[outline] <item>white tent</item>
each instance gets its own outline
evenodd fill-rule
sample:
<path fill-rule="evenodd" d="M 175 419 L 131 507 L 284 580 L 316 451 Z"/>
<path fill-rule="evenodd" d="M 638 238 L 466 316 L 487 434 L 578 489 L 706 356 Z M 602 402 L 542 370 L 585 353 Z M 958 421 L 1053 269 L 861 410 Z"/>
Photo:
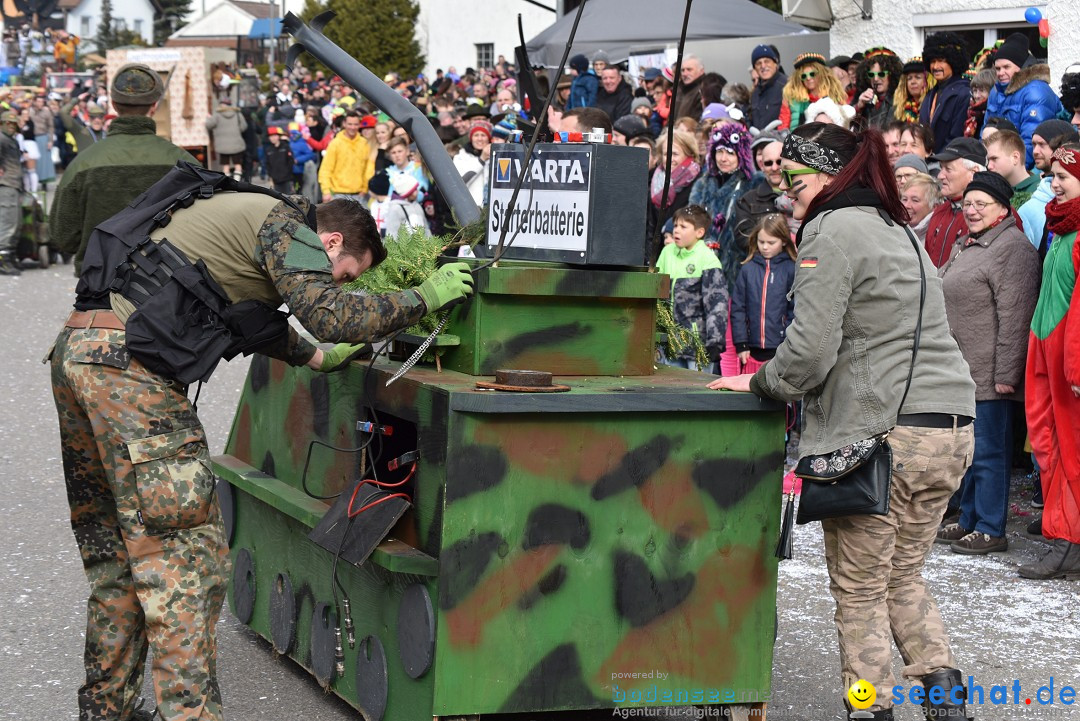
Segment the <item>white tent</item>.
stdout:
<path fill-rule="evenodd" d="M 685 10 L 685 0 L 589 0 L 585 6 L 570 55 L 581 53 L 589 56 L 597 50 L 604 49 L 612 62 L 621 62 L 634 52 L 652 49 L 661 49 L 678 42 Z M 807 32 L 806 28 L 784 20 L 782 16 L 748 0 L 697 0 L 692 7 L 687 36 L 687 41 L 696 41 L 732 38 L 787 35 Z M 559 62 L 576 15 L 576 10 L 567 14 L 527 42 L 530 62 L 551 67 Z"/>

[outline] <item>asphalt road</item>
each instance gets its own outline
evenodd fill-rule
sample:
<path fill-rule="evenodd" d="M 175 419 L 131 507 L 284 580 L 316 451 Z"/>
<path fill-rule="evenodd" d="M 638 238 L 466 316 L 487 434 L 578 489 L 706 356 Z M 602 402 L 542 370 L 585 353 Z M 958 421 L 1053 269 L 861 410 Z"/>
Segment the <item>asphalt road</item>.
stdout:
<path fill-rule="evenodd" d="M 71 306 L 75 282 L 69 265 L 43 270 L 28 270 L 19 278 L 0 277 L 0 378 L 7 391 L 0 396 L 0 554 L 3 572 L 0 605 L 0 718 L 39 720 L 77 719 L 75 692 L 82 679 L 81 657 L 86 585 L 70 528 L 59 454 L 57 426 L 47 368 L 39 363 Z M 1055 694 L 1065 685 L 1080 686 L 1080 582 L 1029 582 L 1016 577 L 1015 566 L 1036 556 L 1043 546 L 1021 532 L 1031 517 L 1014 515 L 1010 528 L 1011 551 L 989 557 L 962 557 L 936 546 L 925 572 L 944 612 L 960 667 L 989 693 L 993 684 L 1009 685 L 1021 681 L 1020 705 L 976 707 L 978 719 L 1080 719 L 1075 707 L 1024 705 L 1023 700 L 1054 678 Z M 809 721 L 843 718 L 837 649 L 819 526 L 797 527 L 795 558 L 780 565 L 779 632 L 776 647 L 769 719 Z M 318 721 L 360 718 L 350 707 L 322 691 L 308 675 L 288 659 L 275 658 L 269 645 L 237 622 L 226 609 L 219 627 L 219 676 L 229 719 L 300 719 Z M 198 402 L 214 453 L 222 451 L 248 364 L 242 361 L 220 366 Z M 898 709 L 897 720 L 914 721 L 921 716 L 910 705 Z M 1018 512 L 1028 513 L 1027 494 L 1013 489 Z"/>

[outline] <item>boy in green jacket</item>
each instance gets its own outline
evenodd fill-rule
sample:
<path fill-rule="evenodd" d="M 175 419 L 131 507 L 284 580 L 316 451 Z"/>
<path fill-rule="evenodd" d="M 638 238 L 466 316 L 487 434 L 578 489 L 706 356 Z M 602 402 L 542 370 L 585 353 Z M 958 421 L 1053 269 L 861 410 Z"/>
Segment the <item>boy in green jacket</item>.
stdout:
<path fill-rule="evenodd" d="M 671 299 L 675 321 L 681 326 L 697 333 L 704 344 L 710 362 L 714 367 L 724 347 L 729 308 L 729 293 L 717 255 L 702 241 L 710 221 L 708 214 L 700 205 L 690 205 L 676 211 L 674 215 L 673 243 L 665 246 L 657 261 L 657 271 L 670 276 L 672 283 Z M 664 359 L 670 365 L 697 370 L 692 348 L 686 346 L 674 359 Z"/>

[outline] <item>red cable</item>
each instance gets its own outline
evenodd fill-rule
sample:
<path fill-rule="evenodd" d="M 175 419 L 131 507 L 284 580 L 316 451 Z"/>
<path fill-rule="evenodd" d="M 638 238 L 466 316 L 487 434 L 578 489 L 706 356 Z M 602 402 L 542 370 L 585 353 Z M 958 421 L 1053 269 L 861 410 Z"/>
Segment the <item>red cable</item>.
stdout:
<path fill-rule="evenodd" d="M 394 493 L 369 503 L 354 511 L 353 506 L 358 492 L 363 485 L 370 484 L 376 486 L 380 489 L 400 487 L 413 478 L 418 463 L 414 462 L 405 478 L 400 481 L 393 483 L 382 482 L 372 479 L 364 479 L 355 487 L 350 499 L 348 506 L 347 513 L 348 518 L 352 518 L 370 508 L 393 498 L 402 498 L 411 503 L 411 497 L 403 493 Z"/>

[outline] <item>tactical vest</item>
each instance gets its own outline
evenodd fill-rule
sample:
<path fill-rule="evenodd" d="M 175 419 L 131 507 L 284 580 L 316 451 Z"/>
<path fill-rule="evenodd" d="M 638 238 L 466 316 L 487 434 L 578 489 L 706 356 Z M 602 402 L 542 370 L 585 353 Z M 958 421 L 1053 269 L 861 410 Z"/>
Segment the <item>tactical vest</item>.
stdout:
<path fill-rule="evenodd" d="M 150 235 L 169 224 L 173 213 L 221 191 L 258 192 L 285 202 L 304 215 L 309 228 L 316 230 L 314 205 L 306 215 L 293 200 L 274 190 L 237 181 L 219 172 L 208 170 L 180 160 L 175 167 L 120 212 L 94 228 L 89 239 L 76 292 L 76 310 L 111 309 L 110 292 L 123 296 L 137 308 L 125 321 L 126 348 L 151 371 L 186 384 L 208 379 L 221 359 L 229 360 L 240 353 L 248 354 L 288 333 L 288 315 L 256 299 L 233 304 L 200 259 L 194 265 L 185 254 L 165 238 L 155 242 Z"/>

